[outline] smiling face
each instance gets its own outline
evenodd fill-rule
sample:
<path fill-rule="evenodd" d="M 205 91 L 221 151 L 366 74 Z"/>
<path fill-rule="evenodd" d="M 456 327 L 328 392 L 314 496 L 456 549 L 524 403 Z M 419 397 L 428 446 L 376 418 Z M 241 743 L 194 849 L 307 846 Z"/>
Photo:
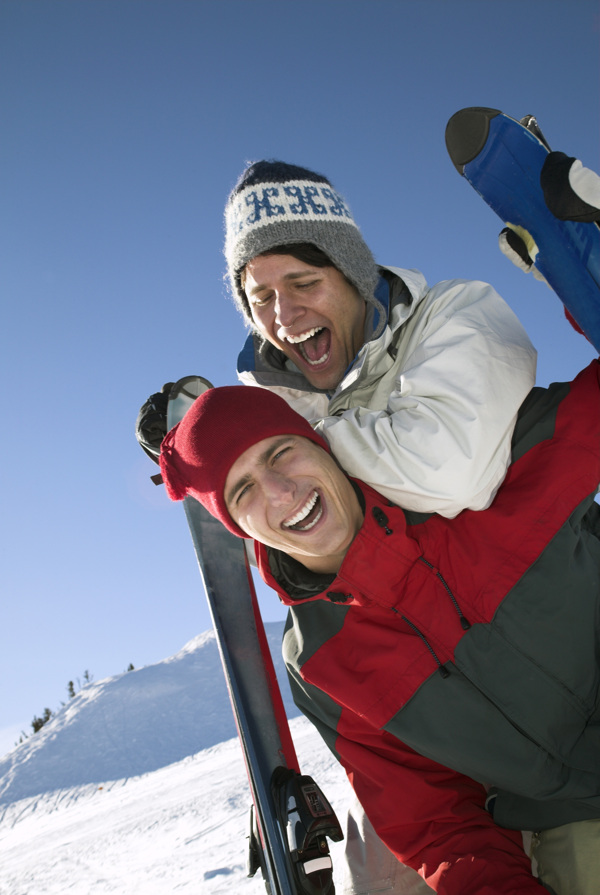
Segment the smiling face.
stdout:
<path fill-rule="evenodd" d="M 351 483 L 326 451 L 308 439 L 300 436 L 274 436 L 262 440 L 243 452 L 229 470 L 224 489 L 225 502 L 232 518 L 245 533 L 264 544 L 282 550 L 315 572 L 337 572 L 352 541 L 362 524 L 363 514 Z"/>
<path fill-rule="evenodd" d="M 314 387 L 330 391 L 336 388 L 363 342 L 366 311 L 366 304 L 357 291 L 334 266 L 316 267 L 299 260 L 290 255 L 267 255 L 259 255 L 246 265 L 244 286 L 254 324 L 263 337 L 282 351 L 299 368 Z"/>

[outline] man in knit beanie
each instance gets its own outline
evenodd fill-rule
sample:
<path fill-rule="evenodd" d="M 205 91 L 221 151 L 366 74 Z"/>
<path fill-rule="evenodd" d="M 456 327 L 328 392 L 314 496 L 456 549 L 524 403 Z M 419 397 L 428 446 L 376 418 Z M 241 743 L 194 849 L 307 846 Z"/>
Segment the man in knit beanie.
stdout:
<path fill-rule="evenodd" d="M 325 436 L 342 466 L 406 508 L 452 516 L 466 508 L 481 509 L 489 505 L 506 471 L 516 413 L 535 380 L 535 352 L 514 314 L 488 284 L 463 280 L 445 281 L 430 288 L 419 271 L 377 266 L 346 201 L 325 176 L 285 162 L 262 160 L 247 167 L 229 197 L 225 212 L 225 254 L 232 294 L 251 331 L 238 361 L 238 375 L 243 384 L 258 385 L 277 392 Z"/>
<path fill-rule="evenodd" d="M 376 830 L 398 859 L 421 873 L 434 890 L 448 895 L 535 893 L 545 890 L 532 875 L 519 830 L 532 828 L 540 878 L 554 895 L 595 895 L 600 868 L 600 676 L 597 619 L 600 608 L 600 508 L 593 498 L 600 480 L 600 365 L 595 360 L 572 381 L 533 391 L 521 409 L 513 441 L 513 463 L 493 505 L 486 512 L 463 512 L 458 519 L 416 517 L 393 505 L 359 479 L 349 480 L 312 426 L 269 390 L 228 387 L 206 391 L 164 439 L 159 463 L 170 498 L 195 497 L 235 535 L 254 539 L 260 574 L 290 609 L 284 640 L 284 654 L 295 701 L 310 718 L 345 769 Z M 426 883 L 398 877 L 398 892 L 415 892 Z"/>

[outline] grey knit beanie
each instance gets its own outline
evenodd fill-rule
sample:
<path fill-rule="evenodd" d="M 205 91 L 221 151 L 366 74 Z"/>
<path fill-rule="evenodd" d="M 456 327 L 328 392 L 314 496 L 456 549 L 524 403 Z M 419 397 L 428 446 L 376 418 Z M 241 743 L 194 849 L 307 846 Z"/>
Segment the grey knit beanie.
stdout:
<path fill-rule="evenodd" d="M 379 276 L 375 261 L 358 228 L 344 199 L 324 176 L 304 168 L 273 160 L 261 160 L 247 167 L 229 196 L 225 212 L 225 253 L 231 286 L 236 303 L 247 319 L 251 321 L 250 309 L 240 282 L 240 275 L 247 263 L 258 255 L 278 246 L 309 242 L 322 250 L 365 300 L 382 312 L 383 308 L 373 295 Z M 379 313 L 379 320 L 383 326 L 385 314 Z"/>

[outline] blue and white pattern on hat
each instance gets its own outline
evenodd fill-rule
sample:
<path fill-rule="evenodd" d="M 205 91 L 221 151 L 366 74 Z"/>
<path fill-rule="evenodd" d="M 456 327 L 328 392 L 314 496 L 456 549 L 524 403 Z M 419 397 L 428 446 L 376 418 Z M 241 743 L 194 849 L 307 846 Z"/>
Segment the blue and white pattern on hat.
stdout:
<path fill-rule="evenodd" d="M 305 180 L 286 184 L 266 183 L 259 186 L 251 186 L 238 193 L 227 209 L 227 232 L 230 239 L 237 238 L 242 231 L 266 225 L 276 219 L 282 221 L 294 221 L 300 218 L 322 222 L 326 220 L 337 221 L 344 218 L 347 223 L 357 226 L 343 197 L 330 186 Z"/>

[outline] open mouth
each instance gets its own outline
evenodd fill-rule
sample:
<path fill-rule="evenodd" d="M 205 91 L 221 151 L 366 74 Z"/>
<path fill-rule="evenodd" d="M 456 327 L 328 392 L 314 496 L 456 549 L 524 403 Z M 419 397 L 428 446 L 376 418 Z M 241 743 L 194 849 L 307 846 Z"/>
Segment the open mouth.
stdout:
<path fill-rule="evenodd" d="M 314 527 L 321 518 L 323 514 L 323 508 L 320 496 L 317 491 L 313 491 L 309 496 L 303 507 L 292 517 L 288 520 L 282 523 L 284 528 L 295 531 L 304 532 L 309 530 Z"/>
<path fill-rule="evenodd" d="M 306 363 L 312 367 L 316 367 L 325 364 L 329 359 L 331 348 L 331 335 L 330 330 L 324 327 L 316 327 L 302 334 L 285 336 L 285 340 L 292 345 Z"/>

